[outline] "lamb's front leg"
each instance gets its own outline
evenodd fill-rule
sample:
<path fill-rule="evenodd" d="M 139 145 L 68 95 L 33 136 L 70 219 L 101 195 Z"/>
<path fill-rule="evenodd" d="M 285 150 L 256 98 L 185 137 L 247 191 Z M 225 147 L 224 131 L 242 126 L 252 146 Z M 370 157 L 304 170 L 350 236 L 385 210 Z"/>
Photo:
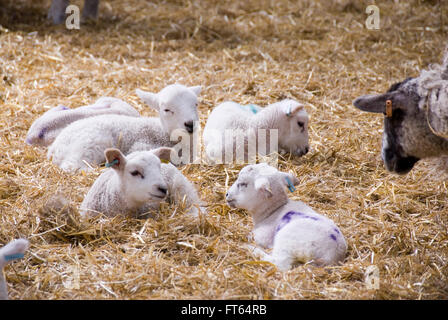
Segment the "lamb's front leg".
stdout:
<path fill-rule="evenodd" d="M 279 254 L 275 251 L 271 254 L 266 253 L 265 251 L 257 247 L 251 245 L 247 245 L 246 247 L 250 253 L 252 255 L 260 260 L 269 262 L 275 265 L 279 270 L 284 271 L 290 270 L 293 264 L 294 260 L 290 255 L 285 255 Z"/>
<path fill-rule="evenodd" d="M 85 0 L 82 14 L 82 21 L 86 21 L 90 19 L 96 20 L 95 19 L 97 18 L 98 14 L 98 12 L 99 0 Z"/>
<path fill-rule="evenodd" d="M 53 0 L 48 13 L 47 17 L 52 20 L 53 24 L 61 24 L 65 21 L 66 15 L 66 9 L 69 4 L 69 0 Z"/>

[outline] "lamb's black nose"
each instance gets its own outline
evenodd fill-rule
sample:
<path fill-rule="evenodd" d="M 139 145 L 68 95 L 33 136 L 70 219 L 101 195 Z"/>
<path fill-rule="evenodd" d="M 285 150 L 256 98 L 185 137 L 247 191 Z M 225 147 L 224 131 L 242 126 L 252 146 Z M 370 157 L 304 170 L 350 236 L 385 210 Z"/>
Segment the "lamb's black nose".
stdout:
<path fill-rule="evenodd" d="M 226 199 L 228 197 L 228 193 L 226 193 L 225 197 L 226 195 Z"/>
<path fill-rule="evenodd" d="M 186 128 L 186 129 L 189 133 L 193 133 L 194 125 L 193 121 L 187 121 L 189 122 L 185 122 L 184 124 Z"/>
<path fill-rule="evenodd" d="M 160 187 L 159 185 L 158 190 L 159 191 L 165 195 L 167 194 L 167 188 L 163 187 Z"/>

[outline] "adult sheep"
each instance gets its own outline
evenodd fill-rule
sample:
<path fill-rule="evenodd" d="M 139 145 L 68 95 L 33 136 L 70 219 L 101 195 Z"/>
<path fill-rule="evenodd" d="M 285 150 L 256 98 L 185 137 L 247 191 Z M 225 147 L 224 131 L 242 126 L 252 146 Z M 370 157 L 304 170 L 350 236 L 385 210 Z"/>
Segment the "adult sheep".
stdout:
<path fill-rule="evenodd" d="M 448 154 L 448 52 L 446 52 L 442 65 L 433 65 L 427 70 L 423 70 L 418 77 L 408 78 L 401 82 L 393 84 L 386 93 L 373 95 L 366 95 L 359 97 L 353 101 L 354 106 L 363 111 L 384 114 L 384 126 L 381 155 L 388 171 L 403 174 L 408 173 L 420 159 L 440 156 Z"/>

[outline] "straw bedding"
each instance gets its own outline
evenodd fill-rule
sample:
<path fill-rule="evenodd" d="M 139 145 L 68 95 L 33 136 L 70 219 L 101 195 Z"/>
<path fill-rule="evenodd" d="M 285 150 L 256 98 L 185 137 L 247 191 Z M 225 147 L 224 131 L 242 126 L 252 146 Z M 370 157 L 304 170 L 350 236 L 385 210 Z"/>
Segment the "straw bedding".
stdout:
<path fill-rule="evenodd" d="M 277 1 L 169 1 L 110 0 L 101 2 L 99 20 L 82 25 L 79 31 L 49 24 L 45 18 L 50 1 L 0 0 L 0 245 L 20 236 L 30 239 L 31 247 L 25 258 L 5 270 L 12 299 L 435 299 L 448 298 L 448 221 L 446 164 L 436 160 L 422 161 L 405 177 L 387 173 L 380 158 L 382 116 L 358 112 L 350 103 L 361 94 L 384 92 L 393 82 L 419 74 L 420 69 L 441 61 L 448 32 L 444 19 L 448 6 L 444 1 L 380 1 L 381 29 L 374 32 L 365 28 L 367 1 L 331 0 Z M 252 218 L 243 210 L 229 210 L 224 199 L 226 189 L 235 180 L 241 165 L 212 166 L 188 165 L 181 170 L 196 184 L 208 206 L 209 214 L 197 221 L 186 216 L 183 210 L 165 205 L 156 219 L 140 220 L 126 218 L 78 220 L 77 209 L 87 191 L 102 169 L 75 175 L 66 174 L 46 160 L 46 149 L 24 145 L 25 135 L 32 122 L 50 107 L 60 104 L 75 107 L 88 104 L 105 95 L 121 98 L 133 105 L 144 115 L 155 115 L 134 94 L 135 88 L 156 91 L 173 82 L 202 86 L 200 113 L 203 126 L 212 107 L 226 100 L 264 105 L 288 97 L 303 101 L 310 115 L 310 138 L 312 151 L 302 158 L 282 158 L 279 163 L 280 169 L 294 171 L 301 183 L 290 197 L 302 200 L 337 223 L 345 235 L 349 246 L 347 258 L 341 266 L 319 268 L 307 265 L 282 273 L 269 263 L 258 261 L 246 252 L 243 245 L 251 241 Z M 364 272 L 372 263 L 380 270 L 380 289 L 369 289 L 364 282 Z"/>

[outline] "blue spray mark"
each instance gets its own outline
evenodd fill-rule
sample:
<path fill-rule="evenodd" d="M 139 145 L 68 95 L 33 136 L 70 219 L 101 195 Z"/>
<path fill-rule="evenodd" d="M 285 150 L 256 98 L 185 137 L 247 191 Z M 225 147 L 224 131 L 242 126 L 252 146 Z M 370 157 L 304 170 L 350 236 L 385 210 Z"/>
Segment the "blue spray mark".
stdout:
<path fill-rule="evenodd" d="M 254 114 L 258 113 L 261 109 L 258 105 L 253 104 L 249 104 L 247 105 L 239 105 L 242 109 L 250 111 Z"/>
<path fill-rule="evenodd" d="M 39 139 L 43 139 L 46 132 L 48 128 L 46 127 L 45 127 L 39 132 L 38 137 Z"/>

